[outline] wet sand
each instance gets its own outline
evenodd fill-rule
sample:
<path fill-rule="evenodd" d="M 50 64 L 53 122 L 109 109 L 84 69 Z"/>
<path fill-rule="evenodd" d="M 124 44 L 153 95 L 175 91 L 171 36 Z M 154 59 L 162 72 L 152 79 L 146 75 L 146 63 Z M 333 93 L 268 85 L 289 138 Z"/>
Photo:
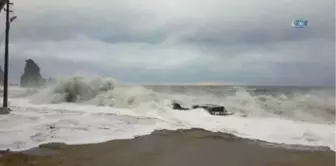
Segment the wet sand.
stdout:
<path fill-rule="evenodd" d="M 4 152 L 0 153 L 0 166 L 98 166 L 203 166 L 207 165 L 212 166 L 335 166 L 335 152 L 331 151 L 327 148 L 312 149 L 312 148 L 285 147 L 281 145 L 271 144 L 259 141 L 239 138 L 229 134 L 215 133 L 199 129 L 192 129 L 188 130 L 169 131 L 165 130 L 157 131 L 149 135 L 143 136 L 128 140 L 117 140 L 94 144 L 80 145 L 67 145 L 59 143 L 46 144 L 30 150 L 18 153 Z"/>

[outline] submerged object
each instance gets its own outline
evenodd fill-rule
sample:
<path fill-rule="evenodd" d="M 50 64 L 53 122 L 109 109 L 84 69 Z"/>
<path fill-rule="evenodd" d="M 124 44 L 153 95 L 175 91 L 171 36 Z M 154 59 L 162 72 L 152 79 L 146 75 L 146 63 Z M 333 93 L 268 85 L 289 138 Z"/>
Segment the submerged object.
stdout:
<path fill-rule="evenodd" d="M 195 105 L 191 108 L 195 109 L 200 108 L 204 109 L 212 115 L 220 115 L 224 116 L 227 115 L 231 115 L 234 113 L 230 113 L 224 108 L 226 107 L 218 105 L 210 104 L 206 104 L 204 105 Z"/>
<path fill-rule="evenodd" d="M 178 103 L 175 102 L 171 105 L 173 105 L 173 109 L 178 110 L 191 110 L 188 108 L 183 107 Z"/>
<path fill-rule="evenodd" d="M 200 108 L 205 110 L 206 111 L 210 114 L 213 115 L 224 116 L 228 115 L 232 115 L 233 113 L 228 112 L 225 108 L 224 106 L 217 105 L 211 104 L 197 105 L 193 105 L 191 109 L 189 108 L 182 107 L 179 103 L 175 102 L 173 104 L 172 102 L 173 108 L 173 109 L 178 110 L 189 110 L 196 109 Z"/>
<path fill-rule="evenodd" d="M 294 28 L 304 28 L 308 26 L 308 20 L 302 20 L 298 19 L 300 20 L 294 20 L 291 25 L 293 29 Z"/>

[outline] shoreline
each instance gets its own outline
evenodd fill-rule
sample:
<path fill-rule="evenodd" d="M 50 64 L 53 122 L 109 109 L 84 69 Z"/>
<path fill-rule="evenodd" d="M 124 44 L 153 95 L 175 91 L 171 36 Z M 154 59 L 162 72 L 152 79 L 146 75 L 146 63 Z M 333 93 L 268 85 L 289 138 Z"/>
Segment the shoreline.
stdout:
<path fill-rule="evenodd" d="M 74 165 L 89 166 L 121 165 L 126 166 L 140 165 L 149 166 L 199 166 L 203 165 L 220 166 L 224 165 L 237 166 L 242 166 L 246 165 L 253 166 L 273 165 L 280 166 L 313 166 L 317 165 L 330 166 L 335 166 L 335 152 L 325 147 L 290 146 L 281 144 L 275 144 L 262 141 L 242 138 L 229 134 L 216 132 L 212 132 L 201 129 L 193 128 L 195 129 L 182 129 L 174 131 L 164 130 L 157 130 L 148 135 L 140 136 L 130 139 L 113 140 L 100 143 L 73 145 L 68 145 L 61 143 L 48 143 L 25 151 L 13 152 L 8 151 L 0 153 L 0 166 L 17 166 L 21 165 L 52 166 L 70 166 Z"/>

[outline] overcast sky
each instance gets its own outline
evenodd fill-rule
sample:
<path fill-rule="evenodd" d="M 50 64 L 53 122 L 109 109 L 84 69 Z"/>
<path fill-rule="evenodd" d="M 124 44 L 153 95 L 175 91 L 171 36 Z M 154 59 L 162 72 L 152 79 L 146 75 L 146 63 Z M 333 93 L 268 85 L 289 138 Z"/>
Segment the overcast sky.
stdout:
<path fill-rule="evenodd" d="M 13 0 L 15 4 L 13 9 L 19 18 L 12 25 L 10 50 L 11 56 L 11 80 L 17 80 L 22 72 L 25 59 L 32 58 L 39 64 L 45 77 L 59 77 L 76 73 L 91 73 L 111 77 L 124 82 L 151 83 L 215 82 L 231 83 L 285 85 L 335 85 L 335 0 L 283 0 L 279 1 L 263 0 L 112 0 L 61 0 L 57 1 L 35 0 Z M 307 19 L 309 23 L 308 27 L 303 29 L 291 29 L 291 22 L 296 19 Z M 2 11 L 2 21 L 4 16 Z"/>

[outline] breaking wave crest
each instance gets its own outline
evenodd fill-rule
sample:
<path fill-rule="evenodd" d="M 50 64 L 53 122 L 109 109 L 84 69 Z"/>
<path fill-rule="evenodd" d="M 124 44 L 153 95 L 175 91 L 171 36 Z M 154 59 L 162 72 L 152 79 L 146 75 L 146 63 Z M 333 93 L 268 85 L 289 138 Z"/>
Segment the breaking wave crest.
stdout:
<path fill-rule="evenodd" d="M 125 108 L 136 107 L 143 103 L 150 102 L 158 102 L 159 100 L 158 94 L 150 90 L 140 86 L 126 86 L 117 84 L 115 80 L 111 79 L 103 78 L 98 76 L 86 75 L 77 75 L 61 80 L 54 85 L 53 85 L 41 90 L 36 94 L 32 98 L 34 102 L 41 102 L 55 104 L 67 102 L 87 104 L 102 106 L 121 107 Z"/>
<path fill-rule="evenodd" d="M 242 87 L 230 88 L 231 92 L 226 91 L 222 91 L 223 87 L 211 90 L 201 87 L 185 87 L 185 89 L 174 92 L 166 89 L 162 91 L 151 87 L 135 86 L 126 85 L 119 83 L 112 79 L 103 78 L 98 76 L 84 75 L 76 75 L 59 81 L 55 84 L 41 90 L 34 94 L 30 99 L 35 103 L 44 103 L 55 104 L 67 102 L 122 108 L 135 108 L 145 105 L 149 109 L 166 108 L 171 101 L 178 101 L 189 108 L 194 104 L 217 104 L 225 106 L 228 111 L 235 113 L 236 116 L 249 117 L 278 117 L 295 120 L 335 123 L 335 107 L 335 96 L 317 91 L 294 92 L 288 93 L 278 92 L 270 94 L 266 93 L 256 94 Z"/>
<path fill-rule="evenodd" d="M 287 90 L 273 88 L 270 92 L 257 93 L 249 87 L 218 87 L 196 86 L 134 86 L 119 83 L 114 80 L 90 75 L 77 75 L 60 80 L 56 83 L 40 89 L 28 89 L 15 87 L 10 89 L 11 94 L 10 101 L 15 110 L 11 115 L 0 120 L 0 138 L 0 147 L 7 148 L 21 149 L 52 141 L 64 141 L 70 143 L 83 143 L 125 138 L 132 138 L 137 135 L 148 134 L 154 130 L 161 129 L 202 128 L 210 131 L 231 133 L 239 137 L 257 139 L 277 143 L 317 146 L 326 146 L 335 150 L 335 102 L 335 94 L 329 89 L 299 90 L 295 88 Z M 180 111 L 172 110 L 168 105 L 172 100 L 177 100 L 184 106 L 189 107 L 194 104 L 219 104 L 225 106 L 228 111 L 234 112 L 233 116 L 213 116 L 200 109 L 189 111 Z"/>
<path fill-rule="evenodd" d="M 234 95 L 226 97 L 223 101 L 229 109 L 235 112 L 239 112 L 241 114 L 249 116 L 273 116 L 280 117 L 297 120 L 303 120 L 324 122 L 326 121 L 330 122 L 334 122 L 335 110 L 335 104 L 334 102 L 335 98 L 331 96 L 320 96 L 312 94 L 311 92 L 307 93 L 295 93 L 291 95 L 287 94 L 279 93 L 276 95 L 269 95 L 265 94 L 259 95 L 253 95 L 245 90 L 241 89 Z"/>

